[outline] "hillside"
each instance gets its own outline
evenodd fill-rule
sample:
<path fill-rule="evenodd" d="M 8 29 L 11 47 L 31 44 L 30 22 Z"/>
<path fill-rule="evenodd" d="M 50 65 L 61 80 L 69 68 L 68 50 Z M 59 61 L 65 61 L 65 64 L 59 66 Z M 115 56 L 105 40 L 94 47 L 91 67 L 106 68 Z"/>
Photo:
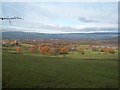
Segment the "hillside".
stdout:
<path fill-rule="evenodd" d="M 96 39 L 94 40 L 101 39 L 105 39 L 114 38 L 118 36 L 118 34 L 116 33 L 75 33 L 61 34 L 51 34 L 39 33 L 25 32 L 17 32 L 13 31 L 15 32 L 2 32 L 2 38 L 5 39 L 33 39 L 31 40 L 36 39 L 36 40 L 45 39 L 65 39 L 72 40 L 87 39 Z"/>

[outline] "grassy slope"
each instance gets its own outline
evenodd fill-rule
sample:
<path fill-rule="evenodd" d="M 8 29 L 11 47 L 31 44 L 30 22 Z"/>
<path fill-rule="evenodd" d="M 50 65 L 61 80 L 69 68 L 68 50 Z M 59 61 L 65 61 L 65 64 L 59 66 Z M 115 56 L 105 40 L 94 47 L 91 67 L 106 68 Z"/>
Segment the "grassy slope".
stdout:
<path fill-rule="evenodd" d="M 103 59 L 105 58 L 105 56 L 102 58 L 98 58 L 102 56 L 96 56 L 96 60 L 90 60 L 79 58 L 75 58 L 73 56 L 72 54 L 65 58 L 59 57 L 45 57 L 30 55 L 19 55 L 7 53 L 3 53 L 3 87 L 30 87 L 34 88 L 41 87 L 62 87 L 66 88 L 69 87 L 69 88 L 76 87 L 100 87 L 117 87 L 118 85 L 118 63 L 114 55 L 112 58 L 112 60 L 107 59 Z M 78 55 L 76 54 L 75 54 L 75 57 Z M 102 60 L 97 60 L 97 59 L 101 59 Z M 111 55 L 107 56 L 108 57 Z M 72 57 L 73 57 L 73 58 L 69 58 Z"/>

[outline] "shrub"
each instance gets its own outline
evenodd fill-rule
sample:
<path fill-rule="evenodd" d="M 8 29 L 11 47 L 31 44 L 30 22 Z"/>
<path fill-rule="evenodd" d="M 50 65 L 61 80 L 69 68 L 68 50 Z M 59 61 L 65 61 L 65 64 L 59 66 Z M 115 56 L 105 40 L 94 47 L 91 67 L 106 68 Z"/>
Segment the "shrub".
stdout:
<path fill-rule="evenodd" d="M 40 53 L 44 55 L 50 55 L 51 51 L 50 53 L 50 47 L 48 46 L 44 46 L 40 48 Z"/>
<path fill-rule="evenodd" d="M 85 54 L 84 48 L 79 48 L 78 51 L 80 54 Z"/>
<path fill-rule="evenodd" d="M 100 51 L 102 52 L 115 54 L 115 50 L 111 48 L 102 48 Z"/>
<path fill-rule="evenodd" d="M 23 50 L 19 47 L 16 48 L 16 53 L 21 53 L 22 51 Z"/>
<path fill-rule="evenodd" d="M 33 53 L 37 52 L 37 51 L 39 47 L 38 45 L 34 45 L 30 48 L 30 52 Z"/>

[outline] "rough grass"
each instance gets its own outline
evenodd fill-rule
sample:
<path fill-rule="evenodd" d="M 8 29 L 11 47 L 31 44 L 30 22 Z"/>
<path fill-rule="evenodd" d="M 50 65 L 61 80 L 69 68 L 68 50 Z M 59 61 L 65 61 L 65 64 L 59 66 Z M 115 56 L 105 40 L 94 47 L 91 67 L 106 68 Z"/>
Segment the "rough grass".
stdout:
<path fill-rule="evenodd" d="M 69 55 L 65 58 L 61 57 L 51 57 L 41 56 L 39 55 L 35 56 L 35 54 L 15 54 L 8 52 L 3 52 L 3 88 L 48 88 L 117 88 L 118 86 L 118 61 L 116 57 L 116 55 L 112 56 L 111 55 L 107 56 L 108 55 L 99 56 L 96 54 L 93 55 L 94 59 L 87 59 L 85 58 L 91 55 L 87 54 L 88 56 L 85 57 L 85 55 L 78 55 L 78 53 L 73 53 Z"/>
<path fill-rule="evenodd" d="M 85 52 L 85 54 L 81 54 L 78 52 L 72 52 L 68 54 L 68 57 L 74 58 L 87 59 L 89 60 L 94 59 L 102 59 L 100 60 L 104 59 L 102 60 L 111 59 L 118 59 L 118 53 L 114 54 L 101 52 L 95 51 L 91 51 L 89 52 Z"/>

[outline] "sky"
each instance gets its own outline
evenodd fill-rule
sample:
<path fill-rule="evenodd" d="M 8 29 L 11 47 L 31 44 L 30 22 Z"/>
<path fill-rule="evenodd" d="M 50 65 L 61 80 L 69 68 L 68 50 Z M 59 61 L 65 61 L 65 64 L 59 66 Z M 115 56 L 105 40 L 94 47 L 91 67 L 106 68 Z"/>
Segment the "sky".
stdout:
<path fill-rule="evenodd" d="M 2 13 L 0 11 L 0 15 L 2 14 L 2 17 L 14 17 L 14 16 L 23 18 L 25 20 L 12 20 L 11 26 L 7 20 L 2 21 L 2 25 L 1 23 L 0 26 L 6 31 L 20 31 L 29 32 L 48 33 L 53 33 L 57 34 L 62 33 L 86 33 L 105 32 L 117 32 L 118 30 L 118 3 L 116 2 L 2 2 L 4 3 L 0 3 L 0 6 L 2 6 Z"/>

